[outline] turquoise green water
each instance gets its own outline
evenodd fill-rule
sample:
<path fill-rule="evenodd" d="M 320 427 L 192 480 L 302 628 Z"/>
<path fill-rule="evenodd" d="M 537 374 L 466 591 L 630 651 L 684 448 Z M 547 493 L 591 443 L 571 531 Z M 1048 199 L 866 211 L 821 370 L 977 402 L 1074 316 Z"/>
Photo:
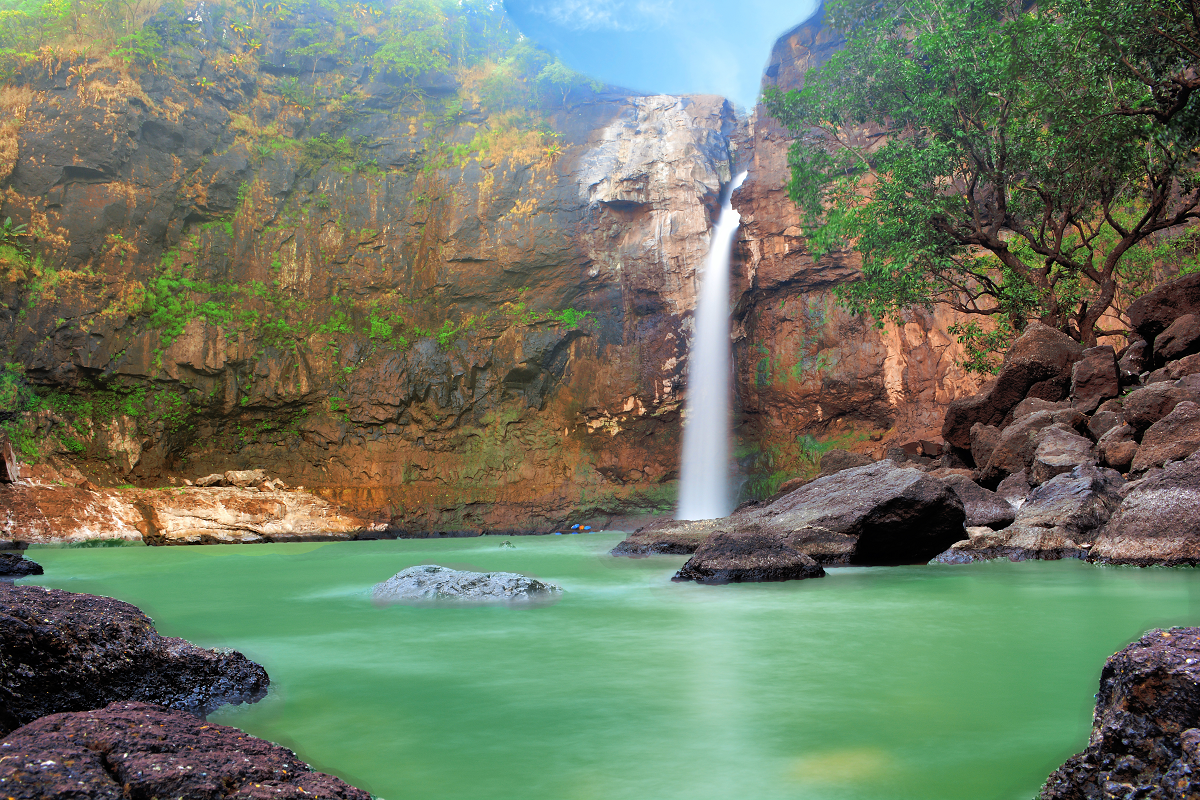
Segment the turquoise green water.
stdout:
<path fill-rule="evenodd" d="M 160 631 L 203 644 L 236 648 L 268 667 L 273 691 L 258 705 L 223 710 L 212 718 L 293 748 L 306 760 L 388 800 L 574 800 L 776 800 L 974 800 L 1030 798 L 1053 767 L 1085 744 L 1099 671 L 1105 658 L 1150 627 L 1200 623 L 1200 571 L 1095 567 L 1076 562 L 838 569 L 824 579 L 776 584 L 709 587 L 669 582 L 683 557 L 630 560 L 606 556 L 620 536 L 514 537 L 515 549 L 500 549 L 498 538 L 163 548 L 45 549 L 30 553 L 47 568 L 37 584 L 107 595 L 137 604 L 154 618 Z M 567 590 L 559 603 L 543 607 L 374 607 L 369 588 L 407 566 L 434 562 L 454 567 L 518 571 L 560 583 Z"/>

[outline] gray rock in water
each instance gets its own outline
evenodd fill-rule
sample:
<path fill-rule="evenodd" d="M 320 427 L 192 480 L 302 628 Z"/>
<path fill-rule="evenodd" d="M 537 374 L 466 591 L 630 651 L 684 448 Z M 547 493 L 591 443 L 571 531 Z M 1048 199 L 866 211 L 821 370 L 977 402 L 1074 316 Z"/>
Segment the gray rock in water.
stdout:
<path fill-rule="evenodd" d="M 394 602 L 425 600 L 465 600 L 485 602 L 492 601 L 526 600 L 550 596 L 563 592 L 561 587 L 515 573 L 495 572 L 484 573 L 454 570 L 435 565 L 423 565 L 407 568 L 391 578 L 374 586 L 372 596 L 375 601 Z"/>

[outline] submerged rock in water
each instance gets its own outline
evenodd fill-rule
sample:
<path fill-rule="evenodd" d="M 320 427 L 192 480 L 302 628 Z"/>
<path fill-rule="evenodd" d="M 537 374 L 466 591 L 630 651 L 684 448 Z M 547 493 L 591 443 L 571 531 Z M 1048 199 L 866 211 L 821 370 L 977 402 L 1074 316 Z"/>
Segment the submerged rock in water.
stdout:
<path fill-rule="evenodd" d="M 1049 777 L 1040 794 L 1041 800 L 1083 800 L 1093 798 L 1158 798 L 1162 800 L 1184 800 L 1200 796 L 1200 628 L 1173 628 L 1169 630 L 1153 630 L 1108 659 L 1102 672 L 1090 739 L 1085 750 L 1069 759 Z"/>
<path fill-rule="evenodd" d="M 51 714 L 17 730 L 0 742 L 0 790 L 10 800 L 32 800 L 51 797 L 79 800 L 128 797 L 143 798 L 326 798 L 330 800 L 368 800 L 370 795 L 330 775 L 316 772 L 289 750 L 230 727 L 208 723 L 186 713 L 147 703 L 119 702 L 98 710 Z"/>
<path fill-rule="evenodd" d="M 259 700 L 265 693 L 270 682 L 265 669 L 233 650 L 207 650 L 180 638 L 159 636 L 150 619 L 130 604 L 108 598 L 31 586 L 14 586 L 0 583 L 0 736 L 49 713 L 97 709 L 115 701 L 128 700 L 152 702 L 200 715 L 225 704 Z"/>
<path fill-rule="evenodd" d="M 562 592 L 562 588 L 552 583 L 547 583 L 516 573 L 458 571 L 435 565 L 422 565 L 408 568 L 398 573 L 388 580 L 375 585 L 372 596 L 375 601 L 390 602 L 451 599 L 482 601 L 524 600 L 550 596 Z"/>

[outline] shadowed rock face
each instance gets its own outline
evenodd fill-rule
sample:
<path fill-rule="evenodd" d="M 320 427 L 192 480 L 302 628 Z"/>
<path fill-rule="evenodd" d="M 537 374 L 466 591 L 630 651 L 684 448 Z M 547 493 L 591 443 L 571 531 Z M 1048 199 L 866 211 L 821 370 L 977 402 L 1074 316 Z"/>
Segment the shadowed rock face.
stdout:
<path fill-rule="evenodd" d="M 1107 660 L 1101 676 L 1091 735 L 1086 750 L 1072 757 L 1050 776 L 1040 794 L 1040 800 L 1090 800 L 1094 798 L 1143 797 L 1165 800 L 1188 800 L 1200 793 L 1200 628 L 1173 628 L 1169 630 L 1153 630 Z"/>
<path fill-rule="evenodd" d="M 16 730 L 0 742 L 0 792 L 14 800 L 40 800 L 51 797 L 91 800 L 127 798 L 182 797 L 209 800 L 232 797 L 254 800 L 315 798 L 333 800 L 369 800 L 370 795 L 330 775 L 316 772 L 289 750 L 230 727 L 211 724 L 179 710 L 138 702 L 117 702 L 95 711 L 51 714 Z"/>
<path fill-rule="evenodd" d="M 711 535 L 674 576 L 672 580 L 714 584 L 741 582 L 771 582 L 823 577 L 826 572 L 814 560 L 791 544 L 786 535 L 761 531 L 745 531 L 733 534 L 720 531 Z"/>
<path fill-rule="evenodd" d="M 99 708 L 119 699 L 152 702 L 200 715 L 228 703 L 253 702 L 264 695 L 270 682 L 265 670 L 236 651 L 206 650 L 182 639 L 159 636 L 149 618 L 132 605 L 108 598 L 38 587 L 0 584 L 0 733 L 5 733 L 48 714 Z"/>

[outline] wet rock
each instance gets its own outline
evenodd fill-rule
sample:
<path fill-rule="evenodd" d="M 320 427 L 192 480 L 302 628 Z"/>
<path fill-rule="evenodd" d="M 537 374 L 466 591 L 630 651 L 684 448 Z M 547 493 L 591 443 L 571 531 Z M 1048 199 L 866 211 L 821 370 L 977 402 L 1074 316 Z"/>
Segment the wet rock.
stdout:
<path fill-rule="evenodd" d="M 4 435 L 0 433 L 0 483 L 14 483 L 18 481 L 20 476 L 19 464 L 16 459 L 15 453 L 8 438 Z"/>
<path fill-rule="evenodd" d="M 718 531 L 712 534 L 674 576 L 673 580 L 713 584 L 798 580 L 825 576 L 825 571 L 817 562 L 796 547 L 785 534 L 758 530 L 744 530 L 737 533 Z"/>
<path fill-rule="evenodd" d="M 1014 523 L 1002 530 L 956 542 L 946 553 L 939 554 L 934 560 L 940 563 L 964 563 L 1004 558 L 1014 561 L 1034 559 L 1057 560 L 1064 558 L 1086 558 L 1100 527 L 1106 523 L 1121 501 L 1119 493 L 1123 480 L 1115 471 L 1081 465 L 1069 473 L 1059 475 L 1033 490 L 1019 509 Z"/>
<path fill-rule="evenodd" d="M 1072 372 L 1071 395 L 1075 408 L 1086 414 L 1092 413 L 1104 400 L 1117 397 L 1120 393 L 1120 374 L 1115 352 L 1111 345 L 1084 349 L 1081 359 L 1074 364 Z"/>
<path fill-rule="evenodd" d="M 1139 448 L 1136 438 L 1136 430 L 1130 425 L 1124 424 L 1107 432 L 1097 442 L 1097 450 L 1101 463 L 1106 466 L 1124 473 L 1130 470 Z"/>
<path fill-rule="evenodd" d="M 370 795 L 330 775 L 316 772 L 289 750 L 230 727 L 209 723 L 181 711 L 142 702 L 114 702 L 99 710 L 51 714 L 17 729 L 0 742 L 0 791 L 13 800 L 73 799 L 178 797 L 214 799 L 233 796 L 249 800 L 323 798 L 330 800 L 369 800 Z"/>
<path fill-rule="evenodd" d="M 1169 461 L 1186 459 L 1200 449 L 1200 407 L 1192 401 L 1179 402 L 1171 412 L 1149 427 L 1143 435 L 1139 448 L 1131 466 L 1132 471 L 1140 473 L 1152 467 L 1161 466 Z"/>
<path fill-rule="evenodd" d="M 1000 482 L 996 489 L 996 495 L 1006 501 L 1015 509 L 1019 509 L 1033 488 L 1029 481 L 1028 474 L 1024 469 L 1009 476 Z"/>
<path fill-rule="evenodd" d="M 1044 410 L 1031 413 L 1014 422 L 1004 429 L 988 461 L 980 470 L 980 482 L 986 485 L 993 485 L 1007 476 L 1023 470 L 1031 474 L 1033 458 L 1039 443 L 1037 435 L 1042 429 L 1055 425 L 1063 425 L 1073 428 L 1084 420 L 1083 415 L 1073 409 L 1064 409 L 1056 411 Z"/>
<path fill-rule="evenodd" d="M 1055 424 L 1040 430 L 1034 438 L 1036 449 L 1033 455 L 1030 472 L 1034 483 L 1039 485 L 1060 474 L 1066 473 L 1083 464 L 1096 464 L 1096 459 L 1092 442 L 1065 425 Z"/>
<path fill-rule="evenodd" d="M 377 602 L 430 601 L 439 600 L 464 600 L 482 602 L 525 600 L 555 595 L 563 591 L 557 584 L 542 582 L 524 575 L 504 572 L 484 573 L 454 570 L 435 565 L 423 565 L 411 567 L 374 586 L 372 597 Z"/>
<path fill-rule="evenodd" d="M 0 578 L 16 578 L 44 574 L 43 566 L 22 556 L 21 554 L 12 552 L 0 552 Z"/>
<path fill-rule="evenodd" d="M 1131 485 L 1103 531 L 1098 536 L 1091 553 L 1092 560 L 1107 563 L 1146 565 L 1175 565 L 1200 563 L 1200 456 L 1194 455 L 1182 462 L 1174 462 Z"/>
<path fill-rule="evenodd" d="M 965 525 L 969 528 L 985 527 L 989 529 L 1001 529 L 1012 523 L 1016 517 L 1016 512 L 1012 504 L 997 494 L 980 486 L 970 479 L 962 476 L 952 475 L 941 478 L 955 493 L 963 503 L 966 516 Z"/>
<path fill-rule="evenodd" d="M 972 458 L 975 464 L 979 466 L 986 465 L 1000 440 L 1002 431 L 997 427 L 976 422 L 971 428 L 970 437 L 970 449 Z"/>
<path fill-rule="evenodd" d="M 1189 800 L 1200 794 L 1200 628 L 1174 628 L 1151 631 L 1107 660 L 1101 674 L 1092 730 L 1086 750 L 1072 757 L 1049 776 L 1039 796 L 1040 800 L 1090 800 L 1094 798 L 1154 798 L 1158 800 Z"/>
<path fill-rule="evenodd" d="M 1155 365 L 1160 367 L 1169 362 L 1200 352 L 1200 314 L 1190 313 L 1178 317 L 1163 331 L 1154 338 L 1153 355 Z"/>
<path fill-rule="evenodd" d="M 1150 291 L 1130 304 L 1127 310 L 1127 316 L 1132 327 L 1142 339 L 1152 342 L 1178 318 L 1187 314 L 1200 314 L 1200 274 L 1191 274 L 1166 283 Z"/>
<path fill-rule="evenodd" d="M 1123 411 L 1126 421 L 1141 433 L 1171 412 L 1178 403 L 1185 401 L 1198 402 L 1200 398 L 1186 388 L 1175 383 L 1158 383 L 1135 390 L 1123 398 Z"/>
<path fill-rule="evenodd" d="M 860 453 L 855 453 L 839 449 L 834 449 L 822 454 L 819 465 L 821 475 L 828 475 L 844 470 L 864 466 L 873 463 L 874 459 L 868 455 Z"/>
<path fill-rule="evenodd" d="M 611 555 L 639 557 L 654 555 L 689 555 L 695 553 L 700 544 L 720 526 L 721 520 L 682 521 L 670 519 L 657 521 L 636 531 L 621 542 L 611 551 Z"/>
<path fill-rule="evenodd" d="M 947 409 L 942 431 L 943 439 L 964 450 L 970 448 L 970 429 L 976 422 L 1002 427 L 1009 421 L 1011 412 L 1018 403 L 1029 397 L 1055 402 L 1068 397 L 1073 364 L 1082 357 L 1083 348 L 1069 336 L 1035 321 L 1030 324 L 1009 350 L 997 379 L 985 390 L 973 397 L 952 402 Z"/>
<path fill-rule="evenodd" d="M 5 703 L 0 706 L 0 733 L 5 733 L 48 714 L 99 708 L 119 699 L 152 702 L 200 715 L 226 704 L 256 701 L 266 692 L 269 680 L 265 670 L 235 650 L 206 650 L 182 639 L 159 636 L 151 620 L 132 605 L 108 598 L 38 587 L 0 584 L 0 686 L 4 689 Z"/>

